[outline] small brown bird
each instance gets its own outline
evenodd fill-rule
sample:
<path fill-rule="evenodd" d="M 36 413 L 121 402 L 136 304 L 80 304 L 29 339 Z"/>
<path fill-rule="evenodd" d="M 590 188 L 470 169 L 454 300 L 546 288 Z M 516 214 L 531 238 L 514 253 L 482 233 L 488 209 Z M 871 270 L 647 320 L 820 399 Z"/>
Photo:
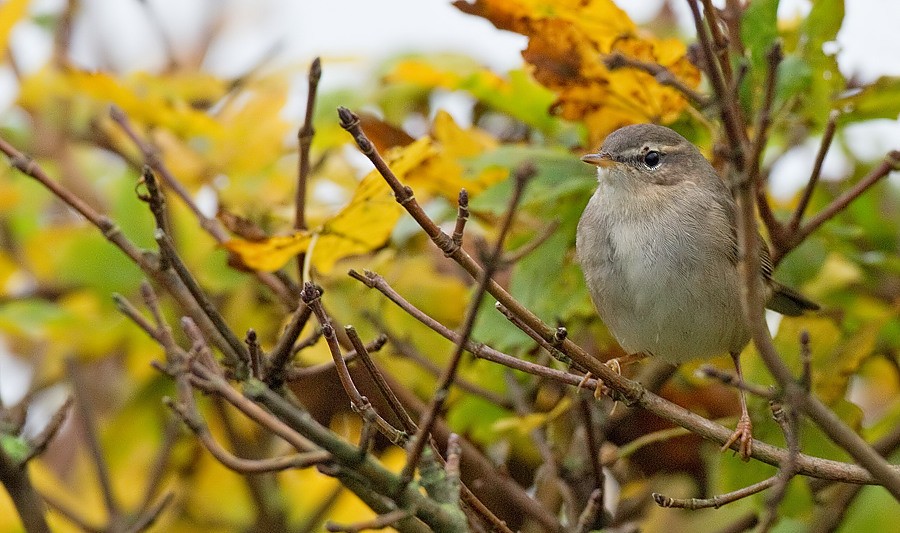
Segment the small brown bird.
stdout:
<path fill-rule="evenodd" d="M 609 135 L 598 152 L 581 157 L 583 161 L 597 166 L 599 183 L 578 224 L 576 244 L 577 253 L 594 305 L 607 327 L 626 351 L 658 357 L 675 364 L 693 359 L 713 357 L 727 352 L 732 356 L 739 380 L 743 383 L 739 355 L 751 337 L 741 309 L 735 203 L 730 192 L 710 164 L 693 144 L 671 129 L 651 124 L 625 126 Z M 767 248 L 762 244 L 760 277 L 767 291 L 767 307 L 786 315 L 794 316 L 819 307 L 795 291 L 771 279 L 773 267 Z M 735 431 L 723 449 L 737 442 L 742 459 L 747 460 L 752 452 L 752 426 L 742 389 L 740 395 L 742 413 Z"/>

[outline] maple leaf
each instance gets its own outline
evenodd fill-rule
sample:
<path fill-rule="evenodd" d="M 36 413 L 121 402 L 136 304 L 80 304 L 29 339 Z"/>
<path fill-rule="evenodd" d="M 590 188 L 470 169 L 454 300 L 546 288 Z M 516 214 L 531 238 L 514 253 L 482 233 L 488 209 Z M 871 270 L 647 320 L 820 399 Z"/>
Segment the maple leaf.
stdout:
<path fill-rule="evenodd" d="M 610 132 L 624 125 L 642 122 L 668 123 L 675 120 L 688 103 L 674 88 L 660 85 L 650 74 L 632 69 L 609 70 L 603 61 L 606 56 L 616 52 L 641 61 L 661 64 L 690 87 L 697 87 L 700 79 L 699 71 L 688 61 L 683 43 L 673 39 L 662 40 L 639 31 L 627 15 L 610 0 L 476 0 L 472 3 L 458 0 L 453 4 L 462 11 L 488 19 L 498 28 L 526 35 L 530 41 L 522 56 L 533 68 L 534 79 L 557 93 L 557 100 L 550 109 L 568 120 L 583 120 L 589 129 L 591 142 L 596 144 Z"/>

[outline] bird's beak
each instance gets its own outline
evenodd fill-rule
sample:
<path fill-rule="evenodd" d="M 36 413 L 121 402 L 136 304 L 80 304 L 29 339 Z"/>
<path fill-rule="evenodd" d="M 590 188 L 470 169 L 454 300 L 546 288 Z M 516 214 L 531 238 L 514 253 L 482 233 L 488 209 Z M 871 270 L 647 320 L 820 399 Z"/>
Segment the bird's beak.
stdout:
<path fill-rule="evenodd" d="M 600 152 L 584 155 L 581 160 L 589 164 L 604 168 L 608 167 L 614 164 L 615 162 L 609 154 L 605 152 Z"/>

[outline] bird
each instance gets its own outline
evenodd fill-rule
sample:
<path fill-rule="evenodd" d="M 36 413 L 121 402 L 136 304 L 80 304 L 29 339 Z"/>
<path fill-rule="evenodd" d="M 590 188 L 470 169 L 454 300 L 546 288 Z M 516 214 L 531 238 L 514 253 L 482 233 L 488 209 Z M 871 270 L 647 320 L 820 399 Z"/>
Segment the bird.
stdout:
<path fill-rule="evenodd" d="M 722 449 L 729 449 L 736 441 L 741 458 L 746 461 L 752 455 L 752 425 L 744 395 L 740 355 L 752 335 L 742 312 L 735 201 L 728 187 L 697 147 L 672 129 L 654 123 L 624 126 L 608 135 L 597 152 L 584 155 L 581 160 L 597 167 L 598 185 L 579 220 L 576 236 L 576 252 L 594 307 L 612 335 L 627 353 L 656 357 L 673 364 L 730 353 L 739 383 L 741 414 L 735 430 Z M 766 292 L 766 307 L 791 317 L 820 307 L 791 288 L 772 280 L 773 265 L 766 245 L 761 240 L 759 277 Z"/>

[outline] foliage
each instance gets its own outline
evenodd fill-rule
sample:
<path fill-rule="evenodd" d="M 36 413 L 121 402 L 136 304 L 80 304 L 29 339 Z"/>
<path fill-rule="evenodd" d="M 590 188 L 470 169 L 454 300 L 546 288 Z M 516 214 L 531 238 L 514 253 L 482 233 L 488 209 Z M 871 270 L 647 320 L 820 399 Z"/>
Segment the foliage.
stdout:
<path fill-rule="evenodd" d="M 105 214 L 136 247 L 159 253 L 156 228 L 167 229 L 179 256 L 237 337 L 252 329 L 264 353 L 276 352 L 299 299 L 299 275 L 323 288 L 321 302 L 335 324 L 353 324 L 365 340 L 387 333 L 389 342 L 374 358 L 408 405 L 430 401 L 455 345 L 344 273 L 350 268 L 375 271 L 403 297 L 451 330 L 462 331 L 476 283 L 430 244 L 378 170 L 358 171 L 352 138 L 339 127 L 336 104 L 364 109 L 360 125 L 395 175 L 446 233 L 453 233 L 460 188 L 468 192 L 470 214 L 462 249 L 483 260 L 498 237 L 506 241 L 495 280 L 547 324 L 564 325 L 569 336 L 601 361 L 623 355 L 595 315 L 573 256 L 575 227 L 595 184 L 593 171 L 577 159 L 620 125 L 651 121 L 672 126 L 709 153 L 718 168 L 727 168 L 718 102 L 685 38 L 677 38 L 666 15 L 644 29 L 610 0 L 479 0 L 453 3 L 462 11 L 529 38 L 522 69 L 500 74 L 458 55 L 392 57 L 369 86 L 317 95 L 304 222 L 295 221 L 298 123 L 282 117 L 295 69 L 260 68 L 235 79 L 221 79 L 200 68 L 205 49 L 188 55 L 199 59 L 155 72 L 86 72 L 68 58 L 66 36 L 77 1 L 45 27 L 57 37 L 54 58 L 37 70 L 21 72 L 6 41 L 15 25 L 30 18 L 25 1 L 0 4 L 0 56 L 17 77 L 17 99 L 0 114 L 0 135 L 96 212 Z M 161 401 L 165 396 L 184 402 L 184 380 L 176 384 L 179 360 L 121 314 L 122 301 L 148 301 L 140 282 L 149 277 L 161 298 L 161 312 L 178 346 L 197 347 L 198 340 L 179 320 L 191 311 L 139 260 L 129 258 L 65 203 L 14 168 L 0 170 L 0 346 L 34 370 L 25 401 L 0 406 L 0 454 L 24 464 L 34 487 L 49 503 L 52 530 L 115 529 L 155 520 L 161 531 L 317 530 L 326 518 L 347 525 L 391 510 L 358 487 L 346 464 L 246 475 L 225 468 Z M 618 511 L 591 524 L 656 530 L 721 529 L 749 513 L 761 516 L 768 510 L 765 492 L 712 512 L 655 508 L 650 492 L 703 498 L 773 476 L 778 467 L 742 462 L 693 436 L 669 437 L 671 424 L 643 411 L 591 400 L 575 388 L 465 355 L 434 436 L 452 430 L 464 437 L 463 455 L 477 453 L 487 471 L 463 462 L 462 477 L 497 515 L 525 531 L 546 527 L 513 497 L 492 497 L 486 478 L 527 488 L 554 518 L 573 528 L 596 482 L 586 450 L 594 450 L 618 489 L 604 495 L 606 506 Z M 887 180 L 875 179 L 868 190 L 796 243 L 763 220 L 780 262 L 776 275 L 824 305 L 822 314 L 782 319 L 774 331 L 775 347 L 796 376 L 803 371 L 802 331 L 810 335 L 811 392 L 869 442 L 895 438 L 900 421 L 900 258 L 900 193 Z M 777 20 L 778 0 L 759 0 L 722 19 L 729 36 L 715 51 L 744 76 L 732 78 L 750 147 L 773 68 L 770 50 L 782 46 L 761 173 L 766 176 L 780 154 L 846 125 L 877 119 L 897 120 L 900 80 L 886 76 L 864 87 L 844 78 L 828 48 L 842 25 L 843 1 L 818 0 L 805 20 Z M 332 360 L 327 326 L 310 321 L 295 338 L 310 340 L 286 369 L 290 393 L 334 439 L 335 455 L 368 434 L 334 370 L 308 371 Z M 882 487 L 866 487 L 855 499 L 824 483 L 795 476 L 778 508 L 783 531 L 826 522 L 828 511 L 847 506 L 843 529 L 888 527 L 897 505 Z M 214 393 L 195 398 L 210 435 L 236 455 L 257 460 L 296 451 Z M 569 373 L 585 369 L 552 360 L 526 332 L 494 309 L 494 298 L 481 301 L 472 339 L 522 359 Z M 662 389 L 661 395 L 706 418 L 729 420 L 737 411 L 737 396 L 725 385 L 695 376 L 689 364 Z M 851 170 L 841 181 L 815 184 L 804 224 L 879 167 L 846 151 Z M 363 465 L 389 480 L 407 464 L 404 451 L 380 435 Z M 851 462 L 847 449 L 834 443 L 814 424 L 804 419 L 799 440 L 803 454 Z M 763 398 L 750 400 L 758 440 L 785 447 L 784 435 Z M 475 103 L 472 117 L 454 117 L 432 104 L 443 90 L 464 93 Z M 517 183 L 512 177 L 526 161 L 534 166 L 508 234 L 499 230 Z M 53 411 L 60 389 L 77 395 L 67 423 L 42 421 L 37 406 Z M 747 380 L 767 386 L 777 383 L 750 346 L 744 358 Z M 800 192 L 784 202 L 761 194 L 776 220 L 789 220 L 803 201 Z M 0 497 L 0 531 L 21 530 L 12 497 Z M 359 362 L 352 375 L 382 415 L 386 409 Z M 153 174 L 159 175 L 168 208 L 164 224 L 153 215 Z M 233 364 L 225 375 L 247 390 L 263 386 Z M 404 497 L 453 508 L 430 488 Z M 111 494 L 97 481 L 98 448 L 109 473 Z M 409 120 L 427 121 L 428 134 L 413 138 L 405 128 Z M 243 351 L 207 337 L 221 359 Z M 55 432 L 45 452 L 39 433 L 48 424 Z M 614 53 L 628 59 L 630 67 L 608 63 Z M 591 449 L 585 426 L 597 437 L 606 440 Z M 404 531 L 411 520 L 404 516 L 390 524 Z M 219 212 L 212 216 L 204 199 L 212 197 Z M 14 166 L 27 172 L 36 167 L 14 159 Z M 276 391 L 283 375 L 264 381 Z M 336 327 L 344 351 L 351 341 Z M 897 457 L 897 443 L 883 452 Z"/>

